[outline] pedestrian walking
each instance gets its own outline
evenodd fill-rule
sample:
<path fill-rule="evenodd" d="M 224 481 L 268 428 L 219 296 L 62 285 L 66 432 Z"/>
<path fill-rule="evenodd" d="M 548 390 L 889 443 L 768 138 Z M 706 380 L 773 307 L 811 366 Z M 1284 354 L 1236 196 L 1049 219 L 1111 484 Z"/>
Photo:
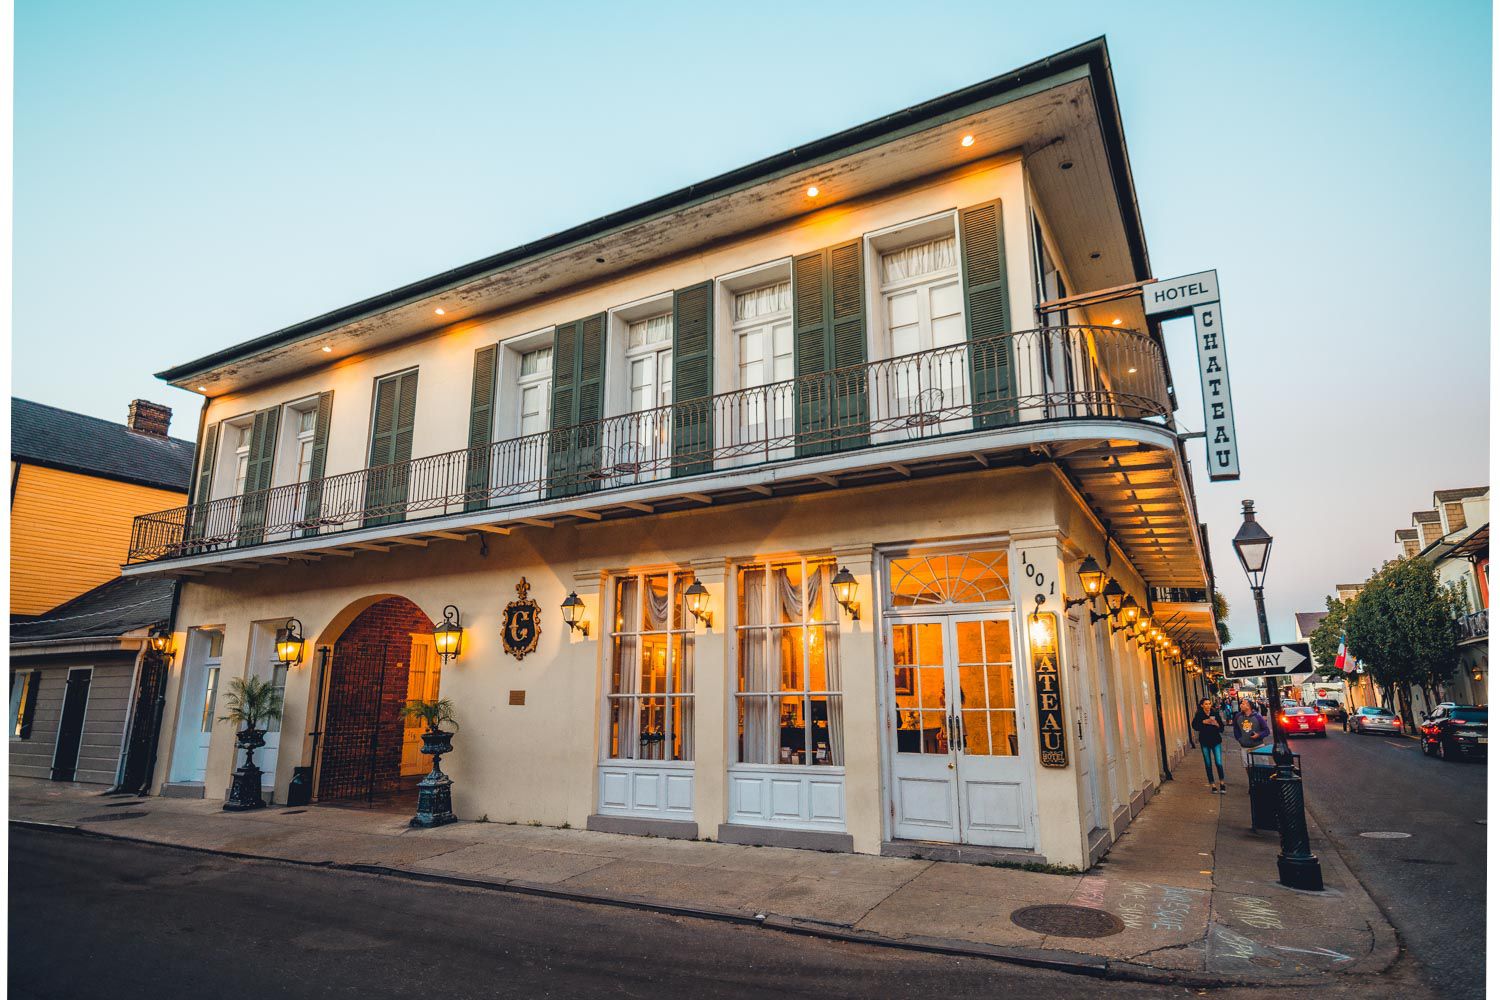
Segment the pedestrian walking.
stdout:
<path fill-rule="evenodd" d="M 1238 710 L 1232 721 L 1237 742 L 1246 753 L 1253 752 L 1265 745 L 1271 737 L 1271 729 L 1263 715 L 1254 708 L 1248 699 L 1241 699 Z"/>
<path fill-rule="evenodd" d="M 1222 754 L 1223 724 L 1218 716 L 1212 699 L 1203 697 L 1192 722 L 1192 728 L 1197 733 L 1209 787 L 1210 793 L 1223 793 L 1227 791 Z M 1217 767 L 1218 782 L 1215 786 L 1214 767 Z"/>

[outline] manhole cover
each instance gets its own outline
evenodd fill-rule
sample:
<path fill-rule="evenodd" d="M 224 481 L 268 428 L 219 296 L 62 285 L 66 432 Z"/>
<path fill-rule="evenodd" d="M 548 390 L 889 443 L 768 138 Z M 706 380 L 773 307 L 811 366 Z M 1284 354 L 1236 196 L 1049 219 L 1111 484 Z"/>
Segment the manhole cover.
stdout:
<path fill-rule="evenodd" d="M 1409 833 L 1390 831 L 1372 831 L 1360 833 L 1359 836 L 1370 839 L 1405 839 L 1411 836 Z"/>
<path fill-rule="evenodd" d="M 1013 912 L 1011 918 L 1013 923 L 1025 929 L 1048 935 L 1087 938 L 1100 938 L 1119 933 L 1124 929 L 1124 924 L 1118 917 L 1104 910 L 1081 906 L 1061 904 L 1046 904 L 1026 907 Z"/>
<path fill-rule="evenodd" d="M 145 811 L 124 811 L 113 813 L 106 813 L 83 817 L 77 822 L 86 823 L 127 820 L 144 817 L 150 814 Z"/>

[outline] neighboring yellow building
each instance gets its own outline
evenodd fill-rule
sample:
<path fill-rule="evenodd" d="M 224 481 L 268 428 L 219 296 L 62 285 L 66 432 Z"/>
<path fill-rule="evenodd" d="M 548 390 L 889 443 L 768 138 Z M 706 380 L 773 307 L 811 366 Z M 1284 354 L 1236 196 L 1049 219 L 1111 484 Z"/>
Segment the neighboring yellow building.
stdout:
<path fill-rule="evenodd" d="M 185 503 L 194 449 L 193 443 L 167 437 L 171 409 L 143 401 L 132 402 L 128 424 L 119 424 L 20 399 L 12 399 L 11 566 L 11 616 L 37 616 L 116 577 L 128 554 L 133 519 L 140 514 Z"/>

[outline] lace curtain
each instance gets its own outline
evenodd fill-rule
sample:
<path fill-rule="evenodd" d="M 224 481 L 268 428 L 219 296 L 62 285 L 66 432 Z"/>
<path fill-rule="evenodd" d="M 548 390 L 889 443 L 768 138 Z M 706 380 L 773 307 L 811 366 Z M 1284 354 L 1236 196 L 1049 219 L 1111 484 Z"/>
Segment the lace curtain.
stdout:
<path fill-rule="evenodd" d="M 638 635 L 629 634 L 616 637 L 615 662 L 613 677 L 614 695 L 630 695 L 635 693 L 640 663 L 640 639 Z M 639 752 L 639 715 L 635 698 L 611 698 L 611 707 L 615 717 L 617 746 L 615 756 L 622 758 L 635 758 Z M 617 620 L 622 623 L 621 628 L 633 632 L 637 629 L 640 618 L 638 579 L 632 577 L 620 580 L 617 587 Z"/>
<path fill-rule="evenodd" d="M 661 343 L 670 342 L 672 333 L 672 318 L 671 313 L 628 324 L 628 346 L 632 348 Z"/>
<path fill-rule="evenodd" d="M 791 290 L 789 281 L 737 294 L 734 301 L 734 318 L 736 322 L 789 312 L 791 308 Z"/>
<path fill-rule="evenodd" d="M 886 253 L 881 255 L 883 281 L 888 284 L 928 274 L 955 269 L 958 265 L 956 253 L 956 240 L 952 237 L 946 237 Z"/>

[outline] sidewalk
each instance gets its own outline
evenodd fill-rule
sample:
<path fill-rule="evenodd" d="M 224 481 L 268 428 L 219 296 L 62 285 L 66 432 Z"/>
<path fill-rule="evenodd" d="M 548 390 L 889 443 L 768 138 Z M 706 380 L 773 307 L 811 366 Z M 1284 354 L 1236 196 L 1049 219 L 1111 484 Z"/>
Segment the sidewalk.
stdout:
<path fill-rule="evenodd" d="M 1083 875 L 1056 875 L 987 866 L 623 836 L 579 830 L 464 822 L 433 830 L 411 830 L 404 815 L 332 806 L 225 813 L 213 801 L 100 796 L 94 789 L 11 778 L 10 821 L 63 827 L 105 836 L 230 854 L 336 867 L 765 925 L 777 929 L 884 945 L 976 955 L 1091 974 L 1202 985 L 1277 984 L 1380 972 L 1397 958 L 1395 933 L 1308 817 L 1328 888 L 1320 895 L 1287 890 L 1276 883 L 1276 836 L 1250 832 L 1244 771 L 1230 767 L 1229 795 L 1210 795 L 1193 754 L 1186 759 L 1104 860 Z M 1012 922 L 1014 911 L 1042 904 L 1067 904 L 1107 913 L 1056 911 L 1044 933 Z M 1085 922 L 1108 936 L 1075 936 Z"/>

